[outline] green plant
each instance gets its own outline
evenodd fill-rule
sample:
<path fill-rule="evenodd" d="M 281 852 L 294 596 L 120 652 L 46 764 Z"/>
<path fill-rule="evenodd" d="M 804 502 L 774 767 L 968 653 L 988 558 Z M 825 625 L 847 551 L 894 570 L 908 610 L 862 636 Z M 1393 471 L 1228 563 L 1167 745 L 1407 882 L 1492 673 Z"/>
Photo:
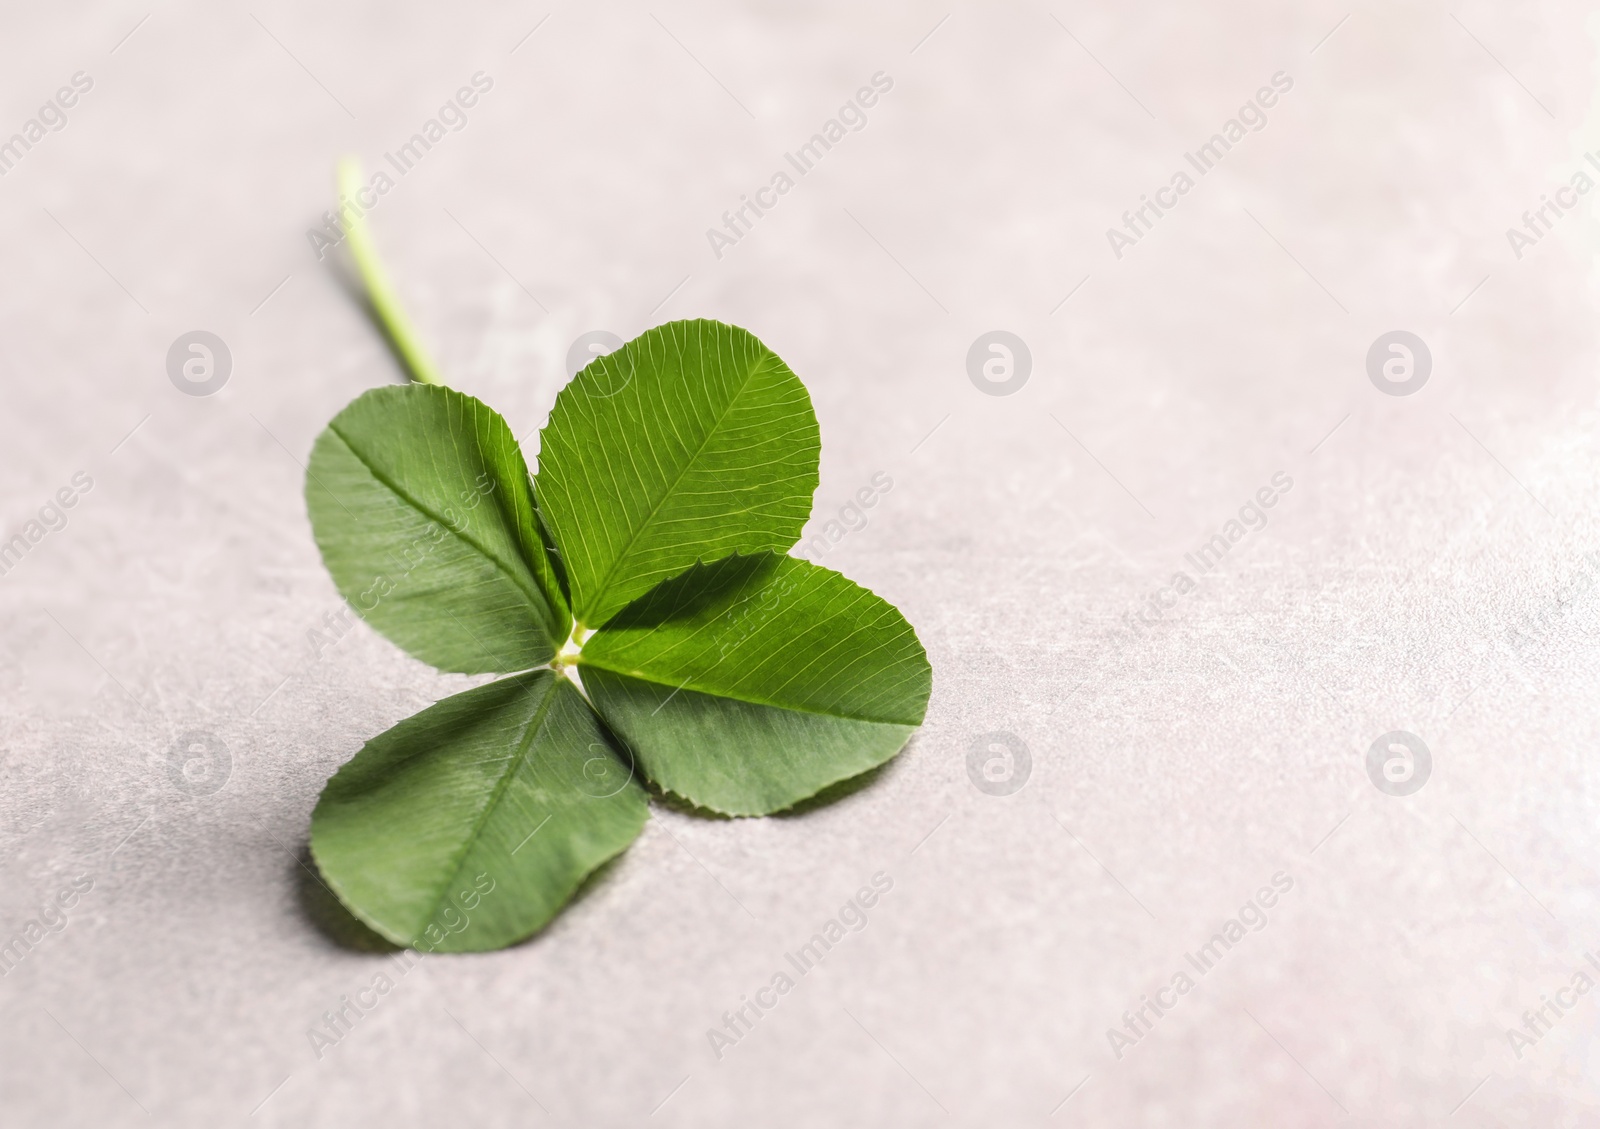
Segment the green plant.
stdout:
<path fill-rule="evenodd" d="M 647 820 L 646 782 L 711 813 L 748 817 L 782 810 L 893 758 L 924 718 L 932 671 L 913 630 L 893 606 L 835 572 L 783 554 L 799 539 L 818 481 L 819 431 L 807 391 L 785 364 L 747 331 L 709 320 L 662 324 L 589 365 L 560 392 L 541 438 L 538 473 L 532 477 L 505 420 L 479 401 L 442 386 L 386 279 L 362 219 L 346 213 L 346 234 L 378 319 L 416 382 L 370 390 L 341 411 L 314 443 L 305 490 L 314 536 L 338 589 L 369 624 L 414 656 L 444 671 L 510 675 L 443 700 L 371 740 L 330 779 L 312 816 L 311 851 L 326 881 L 353 914 L 392 942 L 437 951 L 491 950 L 524 939 L 547 923 L 595 868 L 627 847 Z"/>

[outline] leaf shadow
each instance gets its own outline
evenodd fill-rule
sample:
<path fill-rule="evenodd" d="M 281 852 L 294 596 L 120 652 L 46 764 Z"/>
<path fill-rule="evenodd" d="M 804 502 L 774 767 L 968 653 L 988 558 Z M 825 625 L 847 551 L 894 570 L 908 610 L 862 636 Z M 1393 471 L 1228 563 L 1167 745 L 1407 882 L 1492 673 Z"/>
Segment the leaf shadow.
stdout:
<path fill-rule="evenodd" d="M 379 935 L 353 915 L 321 879 L 308 849 L 303 848 L 295 865 L 291 869 L 297 904 L 303 919 L 328 941 L 347 952 L 375 955 L 387 955 L 402 951 L 402 947 Z M 530 936 L 493 951 L 504 951 L 518 948 L 537 942 L 575 906 L 595 895 L 613 881 L 618 867 L 628 851 L 624 850 L 589 873 L 552 919 Z M 474 955 L 451 953 L 442 955 Z"/>
<path fill-rule="evenodd" d="M 779 553 L 734 554 L 711 562 L 698 561 L 680 573 L 661 582 L 622 609 L 603 626 L 610 628 L 649 628 L 691 618 L 724 604 L 723 614 L 731 613 L 739 603 L 747 602 L 760 593 L 762 585 L 783 559 Z M 736 603 L 736 595 L 741 589 L 750 593 Z"/>
<path fill-rule="evenodd" d="M 398 370 L 396 384 L 411 384 L 415 377 L 404 355 L 385 321 L 378 313 L 371 300 L 354 262 L 346 239 L 330 256 L 331 272 L 339 285 L 351 300 L 362 312 L 384 342 Z"/>
<path fill-rule="evenodd" d="M 834 804 L 871 786 L 891 770 L 897 758 L 891 760 L 851 777 L 836 782 L 786 808 L 759 815 L 732 815 L 699 806 L 692 801 L 673 793 L 665 791 L 650 781 L 643 782 L 653 802 L 668 810 L 703 819 L 726 821 L 739 819 L 778 818 L 798 818 Z"/>
<path fill-rule="evenodd" d="M 340 948 L 353 952 L 383 955 L 400 951 L 400 947 L 378 934 L 350 913 L 321 879 L 308 847 L 303 847 L 290 873 L 295 883 L 296 902 L 303 919 L 327 940 Z"/>

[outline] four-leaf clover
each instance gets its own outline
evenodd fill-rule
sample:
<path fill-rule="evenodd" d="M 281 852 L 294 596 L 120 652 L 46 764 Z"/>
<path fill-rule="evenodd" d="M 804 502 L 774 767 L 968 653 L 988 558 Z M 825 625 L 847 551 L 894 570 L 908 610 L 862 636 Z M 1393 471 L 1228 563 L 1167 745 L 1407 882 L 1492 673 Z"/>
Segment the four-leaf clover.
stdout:
<path fill-rule="evenodd" d="M 797 542 L 818 483 L 819 431 L 807 390 L 787 365 L 746 330 L 702 319 L 663 324 L 591 363 L 556 397 L 533 478 L 505 420 L 478 400 L 434 383 L 387 387 L 366 392 L 334 418 L 313 447 L 305 491 L 315 538 L 339 591 L 370 624 L 415 657 L 444 671 L 509 675 L 441 701 L 371 740 L 328 782 L 312 818 L 311 851 L 327 883 L 356 916 L 390 941 L 436 951 L 492 950 L 526 938 L 546 924 L 594 869 L 629 846 L 647 820 L 647 784 L 709 812 L 745 817 L 779 811 L 893 758 L 924 718 L 932 671 L 913 629 L 893 606 L 838 573 L 783 554 Z"/>

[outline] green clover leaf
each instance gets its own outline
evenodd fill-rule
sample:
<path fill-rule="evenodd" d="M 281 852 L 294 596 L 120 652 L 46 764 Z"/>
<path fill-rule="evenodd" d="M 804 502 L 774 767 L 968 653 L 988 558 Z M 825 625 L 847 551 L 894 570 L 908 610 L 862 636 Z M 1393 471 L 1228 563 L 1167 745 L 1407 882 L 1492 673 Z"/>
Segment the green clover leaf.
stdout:
<path fill-rule="evenodd" d="M 809 515 L 818 479 L 820 434 L 807 391 L 788 366 L 747 331 L 712 321 L 678 321 L 649 330 L 613 353 L 591 362 L 559 395 L 541 437 L 537 489 L 540 510 L 564 564 L 577 622 L 596 629 L 636 598 L 700 560 L 713 560 L 735 552 L 784 551 L 795 544 Z"/>
<path fill-rule="evenodd" d="M 467 673 L 508 673 L 550 662 L 567 637 L 571 621 L 551 564 L 537 533 L 527 467 L 505 421 L 479 401 L 446 388 L 417 384 L 370 390 L 342 410 L 316 440 L 307 469 L 307 505 L 318 546 L 341 595 L 378 630 L 414 656 L 444 671 Z"/>
<path fill-rule="evenodd" d="M 338 414 L 314 444 L 305 490 L 315 540 L 340 593 L 378 630 L 417 658 L 445 671 L 512 675 L 445 699 L 368 741 L 328 782 L 312 816 L 311 851 L 328 884 L 350 911 L 389 941 L 432 951 L 492 950 L 525 939 L 547 924 L 593 870 L 628 847 L 647 820 L 646 784 L 713 812 L 746 817 L 780 811 L 893 758 L 925 718 L 932 671 L 914 630 L 892 605 L 835 572 L 783 554 L 798 541 L 818 481 L 819 431 L 808 393 L 789 367 L 747 331 L 710 320 L 668 322 L 594 361 L 561 391 L 541 436 L 538 475 L 533 479 L 505 421 L 480 401 L 442 386 L 397 303 L 361 219 L 346 215 L 350 243 L 380 324 L 416 383 L 368 391 Z"/>
<path fill-rule="evenodd" d="M 931 669 L 912 628 L 892 605 L 839 574 L 798 559 L 770 554 L 694 566 L 631 605 L 584 646 L 578 661 L 584 688 L 607 725 L 636 753 L 646 778 L 704 808 L 732 815 L 759 815 L 786 808 L 841 780 L 872 769 L 897 754 L 922 720 L 931 686 Z"/>

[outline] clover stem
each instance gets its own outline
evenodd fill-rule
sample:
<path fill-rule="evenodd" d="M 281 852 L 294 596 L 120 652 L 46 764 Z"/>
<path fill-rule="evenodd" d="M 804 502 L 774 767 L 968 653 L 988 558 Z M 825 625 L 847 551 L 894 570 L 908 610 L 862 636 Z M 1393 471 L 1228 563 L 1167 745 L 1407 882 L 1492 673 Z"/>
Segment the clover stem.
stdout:
<path fill-rule="evenodd" d="M 339 218 L 373 310 L 412 379 L 418 383 L 442 385 L 438 372 L 401 305 L 371 238 L 364 213 L 359 209 L 357 193 L 364 188 L 361 165 L 357 158 L 347 157 L 339 162 L 337 169 L 337 188 L 340 199 Z"/>

